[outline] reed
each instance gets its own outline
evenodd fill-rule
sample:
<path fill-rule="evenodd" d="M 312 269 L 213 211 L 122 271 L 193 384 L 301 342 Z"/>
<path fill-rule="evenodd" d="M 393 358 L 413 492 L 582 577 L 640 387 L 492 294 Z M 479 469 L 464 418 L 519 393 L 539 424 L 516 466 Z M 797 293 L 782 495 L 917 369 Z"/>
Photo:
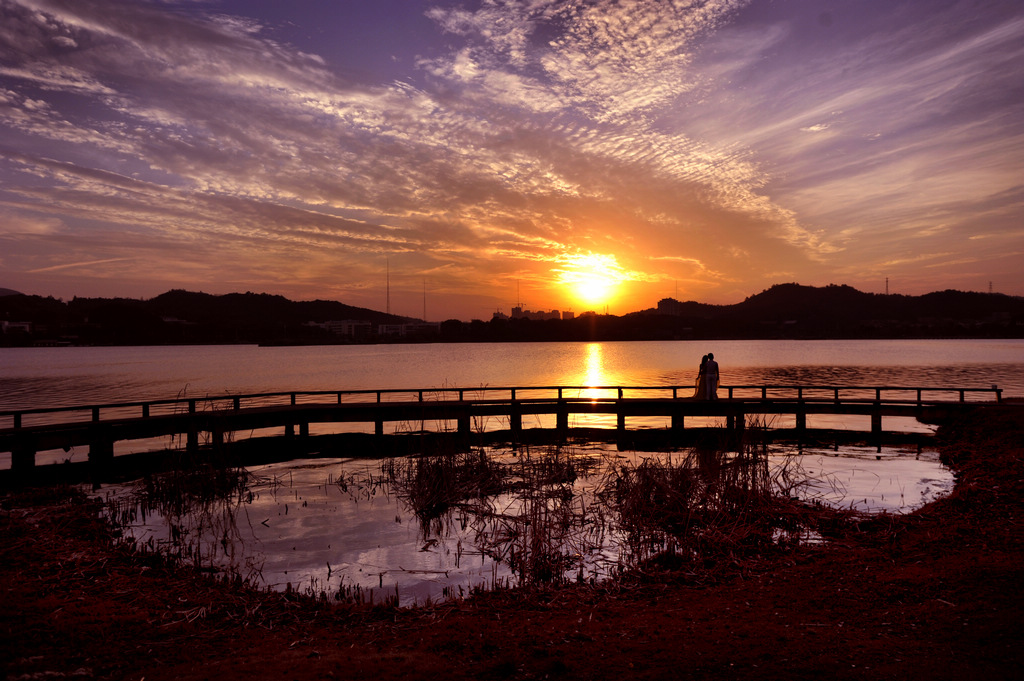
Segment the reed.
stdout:
<path fill-rule="evenodd" d="M 597 494 L 615 514 L 615 530 L 623 536 L 627 555 L 623 559 L 625 566 L 640 565 L 653 560 L 668 564 L 711 565 L 724 556 L 749 555 L 773 551 L 795 542 L 807 534 L 805 505 L 796 501 L 794 492 L 803 481 L 785 466 L 770 473 L 768 449 L 756 433 L 735 450 L 706 446 L 657 458 L 647 458 L 636 466 L 622 465 L 611 467 Z"/>
<path fill-rule="evenodd" d="M 440 518 L 457 504 L 472 499 L 477 499 L 502 492 L 507 486 L 507 471 L 483 450 L 436 455 L 426 455 L 388 459 L 381 466 L 382 473 L 393 489 L 411 508 L 420 520 L 426 535 L 433 520 Z"/>
<path fill-rule="evenodd" d="M 247 580 L 259 572 L 259 566 L 239 565 L 236 559 L 240 544 L 240 535 L 236 522 L 237 510 L 241 505 L 253 501 L 253 477 L 244 467 L 220 465 L 208 461 L 202 464 L 175 467 L 168 471 L 143 477 L 127 493 L 106 499 L 106 516 L 115 527 L 122 529 L 160 519 L 156 524 L 166 526 L 166 532 L 136 544 L 140 552 L 160 553 L 182 564 L 191 564 L 197 569 L 208 570 L 216 566 L 224 573 Z"/>
<path fill-rule="evenodd" d="M 574 485 L 579 478 L 590 474 L 592 462 L 567 448 L 556 446 L 535 451 L 526 448 L 509 467 L 511 472 L 509 491 L 500 497 L 486 500 L 471 510 L 475 546 L 493 559 L 509 566 L 519 586 L 563 583 L 575 578 L 583 578 L 585 557 L 603 545 L 604 525 L 599 516 L 589 511 L 585 501 L 575 492 Z"/>

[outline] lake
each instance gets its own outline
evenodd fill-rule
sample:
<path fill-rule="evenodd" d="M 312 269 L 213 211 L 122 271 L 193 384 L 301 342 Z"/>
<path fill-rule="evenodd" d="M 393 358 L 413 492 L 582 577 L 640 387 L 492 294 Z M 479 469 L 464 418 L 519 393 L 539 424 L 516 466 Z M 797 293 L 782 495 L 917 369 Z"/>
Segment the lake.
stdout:
<path fill-rule="evenodd" d="M 701 355 L 713 350 L 721 366 L 723 385 L 875 385 L 921 387 L 1002 387 L 1004 398 L 1024 397 L 1024 340 L 900 340 L 892 341 L 770 341 L 444 344 L 299 347 L 216 346 L 0 349 L 0 410 L 278 391 L 567 385 L 692 385 Z M 471 589 L 516 582 L 514 537 L 523 537 L 519 523 L 530 514 L 564 512 L 577 521 L 573 535 L 561 538 L 582 577 L 601 579 L 623 566 L 626 541 L 617 525 L 594 522 L 595 499 L 609 470 L 628 460 L 633 466 L 653 456 L 596 445 L 580 446 L 554 454 L 571 457 L 582 470 L 540 505 L 504 490 L 476 504 L 461 504 L 428 522 L 384 474 L 396 465 L 385 460 L 317 459 L 253 468 L 243 494 L 184 514 L 154 507 L 133 520 L 131 531 L 141 544 L 167 549 L 172 535 L 190 537 L 189 552 L 271 588 L 296 588 L 380 599 L 394 593 L 402 605 L 468 593 Z M 768 453 L 773 479 L 795 466 L 801 475 L 800 497 L 864 511 L 906 512 L 948 491 L 954 482 L 935 454 L 889 447 L 791 451 L 777 446 Z M 523 454 L 494 449 L 486 454 L 506 466 L 522 468 Z M 110 500 L 129 498 L 138 491 L 130 485 L 103 488 L 97 492 Z M 9 455 L 0 454 L 0 466 L 9 467 Z M 83 459 L 83 452 L 55 455 Z"/>
<path fill-rule="evenodd" d="M 1004 397 L 1024 397 L 1024 340 L 847 340 L 843 341 L 689 341 L 663 342 L 426 344 L 288 347 L 232 346 L 77 347 L 65 348 L 2 348 L 0 352 L 0 409 L 20 409 L 167 398 L 179 395 L 201 396 L 280 391 L 554 385 L 692 385 L 701 356 L 711 350 L 720 364 L 722 385 L 761 384 L 797 385 L 813 384 L 1004 388 Z"/>

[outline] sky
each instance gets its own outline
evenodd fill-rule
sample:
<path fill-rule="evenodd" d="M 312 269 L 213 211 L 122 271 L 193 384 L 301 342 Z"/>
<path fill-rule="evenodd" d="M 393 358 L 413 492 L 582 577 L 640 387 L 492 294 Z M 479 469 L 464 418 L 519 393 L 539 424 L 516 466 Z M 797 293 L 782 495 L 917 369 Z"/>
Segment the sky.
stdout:
<path fill-rule="evenodd" d="M 656 306 L 663 297 L 730 305 L 779 283 L 846 284 L 867 292 L 915 295 L 946 289 L 1024 294 L 1024 4 L 1017 0 L 373 0 L 0 0 L 0 287 L 42 296 L 150 298 L 168 290 L 271 293 L 297 300 L 330 300 L 434 321 L 484 319 L 512 308 L 626 313 Z"/>

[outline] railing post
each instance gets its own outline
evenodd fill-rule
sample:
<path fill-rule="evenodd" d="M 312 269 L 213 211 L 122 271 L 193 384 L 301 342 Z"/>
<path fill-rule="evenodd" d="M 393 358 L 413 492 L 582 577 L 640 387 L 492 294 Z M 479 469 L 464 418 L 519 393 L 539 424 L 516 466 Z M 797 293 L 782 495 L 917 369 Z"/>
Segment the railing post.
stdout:
<path fill-rule="evenodd" d="M 522 415 L 520 411 L 519 405 L 516 399 L 516 389 L 512 387 L 511 392 L 510 411 L 509 415 L 510 429 L 514 437 L 514 441 L 518 441 L 519 435 L 522 429 Z"/>
<path fill-rule="evenodd" d="M 95 405 L 92 409 L 92 421 L 96 422 L 100 421 L 100 407 Z"/>
<path fill-rule="evenodd" d="M 88 459 L 94 471 L 103 471 L 113 459 L 113 441 L 107 428 L 102 426 L 97 426 L 92 428 L 92 433 L 90 434 Z"/>
<path fill-rule="evenodd" d="M 671 429 L 678 434 L 685 429 L 685 418 L 683 412 L 679 407 L 675 407 L 671 417 Z"/>
<path fill-rule="evenodd" d="M 567 404 L 564 399 L 563 390 L 560 386 L 558 389 L 558 407 L 556 415 L 556 428 L 559 432 L 561 437 L 564 437 L 568 429 L 568 411 Z"/>
<path fill-rule="evenodd" d="M 35 448 L 29 442 L 27 438 L 19 437 L 14 445 L 11 455 L 11 470 L 16 473 L 32 469 L 35 465 Z M 13 416 L 13 425 L 15 429 L 21 429 L 22 425 L 22 415 L 16 412 Z"/>
<path fill-rule="evenodd" d="M 146 403 L 142 405 L 142 417 L 145 418 L 149 418 L 150 416 L 150 407 L 149 403 Z"/>
<path fill-rule="evenodd" d="M 189 419 L 188 429 L 187 430 L 186 451 L 190 454 L 195 454 L 198 450 L 198 431 L 194 419 Z M 188 413 L 192 415 L 196 414 L 196 399 L 188 399 Z"/>
<path fill-rule="evenodd" d="M 624 391 L 622 387 L 619 387 L 617 391 L 619 403 L 616 405 L 617 423 L 617 430 L 620 441 L 625 431 L 625 415 L 623 411 L 622 398 L 623 400 Z"/>

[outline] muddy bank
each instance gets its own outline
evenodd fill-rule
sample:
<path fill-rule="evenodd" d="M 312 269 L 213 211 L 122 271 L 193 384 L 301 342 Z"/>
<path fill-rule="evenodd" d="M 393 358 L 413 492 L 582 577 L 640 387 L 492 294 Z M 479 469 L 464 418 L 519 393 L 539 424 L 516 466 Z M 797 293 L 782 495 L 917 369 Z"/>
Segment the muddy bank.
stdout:
<path fill-rule="evenodd" d="M 1019 622 L 1024 551 L 1021 510 L 1024 493 L 1024 420 L 1016 407 L 944 425 L 939 434 L 942 451 L 959 478 L 956 492 L 912 515 L 868 520 L 845 527 L 826 548 L 804 547 L 789 555 L 758 559 L 738 556 L 702 571 L 655 571 L 609 587 L 578 586 L 522 593 L 498 592 L 458 603 L 414 610 L 360 609 L 313 602 L 287 594 L 260 593 L 132 553 L 119 545 L 87 500 L 58 491 L 5 499 L 0 519 L 0 660 L 6 678 L 217 679 L 424 678 L 732 678 L 984 679 L 1015 678 L 1023 659 Z"/>

